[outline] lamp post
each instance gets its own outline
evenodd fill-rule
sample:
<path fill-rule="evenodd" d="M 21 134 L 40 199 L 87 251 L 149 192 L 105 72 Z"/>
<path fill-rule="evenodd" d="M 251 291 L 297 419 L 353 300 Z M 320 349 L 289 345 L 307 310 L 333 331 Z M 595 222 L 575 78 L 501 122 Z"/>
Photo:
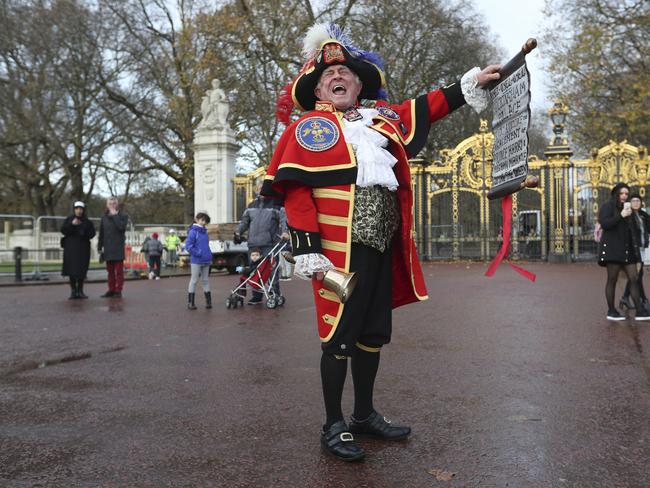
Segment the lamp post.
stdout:
<path fill-rule="evenodd" d="M 568 107 L 564 102 L 557 100 L 548 112 L 553 125 L 553 131 L 555 135 L 551 141 L 547 149 L 551 148 L 562 148 L 568 149 L 568 140 L 564 133 L 566 117 L 568 113 Z"/>
<path fill-rule="evenodd" d="M 544 153 L 547 159 L 547 180 L 549 184 L 547 190 L 547 203 L 545 211 L 549 217 L 548 222 L 549 227 L 548 232 L 549 237 L 548 260 L 554 262 L 567 262 L 571 260 L 570 246 L 569 201 L 570 190 L 569 185 L 570 180 L 569 176 L 571 164 L 569 159 L 573 153 L 569 146 L 567 137 L 564 132 L 566 117 L 569 110 L 566 104 L 558 100 L 548 112 L 552 122 L 554 135 Z"/>

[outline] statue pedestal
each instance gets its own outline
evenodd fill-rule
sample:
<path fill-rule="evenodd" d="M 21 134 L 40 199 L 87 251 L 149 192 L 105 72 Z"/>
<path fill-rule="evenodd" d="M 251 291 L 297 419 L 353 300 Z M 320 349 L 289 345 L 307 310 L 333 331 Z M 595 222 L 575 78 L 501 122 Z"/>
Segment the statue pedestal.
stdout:
<path fill-rule="evenodd" d="M 240 146 L 238 145 L 230 128 L 226 126 L 219 129 L 202 129 L 197 132 L 194 139 L 194 203 L 195 213 L 202 212 L 208 213 L 212 223 L 223 223 L 233 221 L 233 179 L 235 175 L 235 168 L 236 154 Z"/>

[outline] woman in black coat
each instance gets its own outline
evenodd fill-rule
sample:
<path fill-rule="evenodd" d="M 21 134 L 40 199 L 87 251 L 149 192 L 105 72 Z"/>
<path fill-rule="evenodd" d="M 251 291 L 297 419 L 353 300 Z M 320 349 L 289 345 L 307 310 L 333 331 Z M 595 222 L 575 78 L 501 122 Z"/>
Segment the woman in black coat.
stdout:
<path fill-rule="evenodd" d="M 618 183 L 611 191 L 612 198 L 601 206 L 598 217 L 603 233 L 600 242 L 598 264 L 607 268 L 607 279 L 605 293 L 608 306 L 607 319 L 617 321 L 626 319 L 616 310 L 614 298 L 618 275 L 622 271 L 626 274 L 630 285 L 630 294 L 636 305 L 636 320 L 650 320 L 650 316 L 640 300 L 637 265 L 640 261 L 639 246 L 636 238 L 637 234 L 636 223 L 631 217 L 633 212 L 628 201 L 629 193 L 629 186 L 623 183 Z"/>
<path fill-rule="evenodd" d="M 61 228 L 61 233 L 65 236 L 62 240 L 62 246 L 64 250 L 62 275 L 69 277 L 71 289 L 70 299 L 88 298 L 84 293 L 83 288 L 83 284 L 88 270 L 90 258 L 90 241 L 95 235 L 95 228 L 93 224 L 85 215 L 85 204 L 78 200 L 74 205 L 73 215 L 66 218 Z"/>
<path fill-rule="evenodd" d="M 644 271 L 643 262 L 644 252 L 648 249 L 650 241 L 650 215 L 642 209 L 642 200 L 639 193 L 631 193 L 628 199 L 631 204 L 632 213 L 631 217 L 635 223 L 636 237 L 640 252 L 641 257 L 638 275 L 638 282 L 640 299 L 647 311 L 648 303 L 643 284 L 643 277 Z M 619 307 L 633 308 L 629 301 L 630 291 L 630 285 L 628 281 L 623 295 L 619 303 Z"/>

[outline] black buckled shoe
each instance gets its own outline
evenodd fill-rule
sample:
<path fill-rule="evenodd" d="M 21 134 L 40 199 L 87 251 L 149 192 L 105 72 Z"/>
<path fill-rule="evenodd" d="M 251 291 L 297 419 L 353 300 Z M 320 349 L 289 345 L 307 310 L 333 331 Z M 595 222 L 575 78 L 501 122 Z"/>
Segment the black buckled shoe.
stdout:
<path fill-rule="evenodd" d="M 365 456 L 365 451 L 355 443 L 352 435 L 349 431 L 345 421 L 342 420 L 335 423 L 326 431 L 322 431 L 320 437 L 321 445 L 332 455 L 344 461 L 350 462 L 362 460 Z"/>
<path fill-rule="evenodd" d="M 411 428 L 407 426 L 393 426 L 390 421 L 375 411 L 364 421 L 360 422 L 351 416 L 350 427 L 350 432 L 356 435 L 372 437 L 387 440 L 401 440 L 407 438 L 411 432 Z"/>

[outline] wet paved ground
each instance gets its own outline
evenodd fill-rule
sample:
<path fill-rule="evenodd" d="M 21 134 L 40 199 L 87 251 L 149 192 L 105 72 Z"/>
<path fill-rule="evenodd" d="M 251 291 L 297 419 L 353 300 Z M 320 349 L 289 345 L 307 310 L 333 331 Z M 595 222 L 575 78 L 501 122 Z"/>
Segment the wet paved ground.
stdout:
<path fill-rule="evenodd" d="M 533 285 L 503 266 L 492 279 L 483 278 L 483 264 L 425 265 L 431 300 L 396 310 L 393 343 L 384 349 L 377 382 L 376 407 L 395 422 L 409 422 L 414 431 L 406 443 L 362 442 L 369 455 L 363 464 L 347 465 L 323 454 L 317 440 L 323 413 L 318 372 L 319 348 L 314 329 L 314 311 L 306 283 L 295 279 L 282 284 L 288 301 L 284 309 L 225 309 L 221 303 L 234 277 L 212 277 L 216 308 L 191 312 L 184 309 L 186 277 L 126 283 L 124 300 L 99 299 L 105 284 L 88 284 L 89 301 L 68 301 L 66 286 L 0 288 L 0 486 L 206 487 L 649 487 L 650 478 L 650 323 L 605 321 L 604 271 L 593 265 L 528 265 L 539 277 Z M 350 383 L 343 398 L 346 414 L 352 412 Z M 455 474 L 450 481 L 437 480 L 443 470 Z"/>

